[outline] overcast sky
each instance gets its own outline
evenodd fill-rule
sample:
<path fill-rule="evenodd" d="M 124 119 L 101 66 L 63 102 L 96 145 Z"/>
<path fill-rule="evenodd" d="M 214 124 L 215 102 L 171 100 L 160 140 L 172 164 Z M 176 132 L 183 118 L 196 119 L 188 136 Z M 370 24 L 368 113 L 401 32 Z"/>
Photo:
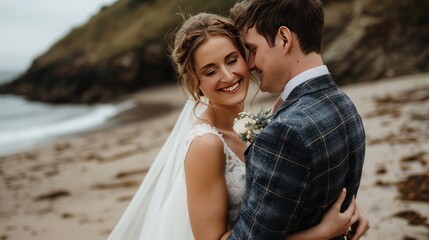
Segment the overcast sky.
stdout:
<path fill-rule="evenodd" d="M 54 43 L 75 27 L 83 24 L 93 15 L 97 13 L 102 6 L 109 5 L 117 0 L 0 0 L 0 71 L 22 71 L 29 67 L 33 59 L 47 50 Z"/>

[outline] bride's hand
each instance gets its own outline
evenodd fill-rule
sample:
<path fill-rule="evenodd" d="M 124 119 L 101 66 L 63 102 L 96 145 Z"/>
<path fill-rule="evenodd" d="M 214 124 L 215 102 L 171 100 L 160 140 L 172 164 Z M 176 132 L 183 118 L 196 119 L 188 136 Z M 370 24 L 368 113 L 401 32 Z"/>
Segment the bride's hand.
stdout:
<path fill-rule="evenodd" d="M 360 210 L 357 204 L 356 206 L 356 211 L 358 212 L 359 216 L 358 221 L 352 225 L 351 230 L 351 231 L 347 233 L 347 239 L 356 240 L 360 239 L 360 237 L 366 233 L 370 228 L 370 226 L 369 222 Z"/>
<path fill-rule="evenodd" d="M 342 213 L 340 212 L 341 206 L 346 196 L 346 190 L 344 189 L 339 196 L 335 202 L 323 216 L 321 222 L 317 225 L 322 229 L 320 230 L 326 234 L 323 235 L 331 238 L 348 233 L 349 228 L 356 222 L 357 222 L 360 216 L 356 203 L 354 196 L 348 208 Z"/>
<path fill-rule="evenodd" d="M 320 223 L 308 229 L 295 233 L 291 235 L 286 239 L 291 240 L 327 240 L 348 233 L 350 226 L 358 220 L 360 216 L 358 211 L 356 211 L 356 204 L 354 196 L 347 210 L 342 213 L 340 212 L 341 206 L 343 202 L 346 197 L 346 192 L 347 191 L 343 190 L 335 202 L 328 210 L 323 216 Z"/>

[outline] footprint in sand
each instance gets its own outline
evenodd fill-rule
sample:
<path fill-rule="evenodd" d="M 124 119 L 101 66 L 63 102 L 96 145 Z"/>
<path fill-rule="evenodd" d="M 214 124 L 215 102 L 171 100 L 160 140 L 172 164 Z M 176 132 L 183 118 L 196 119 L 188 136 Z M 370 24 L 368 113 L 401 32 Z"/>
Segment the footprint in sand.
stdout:
<path fill-rule="evenodd" d="M 44 201 L 48 200 L 49 201 L 53 201 L 62 198 L 71 196 L 70 192 L 69 192 L 65 190 L 54 190 L 50 192 L 45 194 L 40 195 L 34 198 L 34 201 Z"/>

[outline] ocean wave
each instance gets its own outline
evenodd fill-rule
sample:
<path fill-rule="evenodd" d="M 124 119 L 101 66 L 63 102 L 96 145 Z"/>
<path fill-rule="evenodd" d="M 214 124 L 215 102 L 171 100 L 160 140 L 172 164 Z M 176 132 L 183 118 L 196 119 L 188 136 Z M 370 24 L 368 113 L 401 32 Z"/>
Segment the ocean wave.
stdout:
<path fill-rule="evenodd" d="M 109 119 L 124 111 L 134 107 L 135 105 L 134 101 L 130 100 L 116 105 L 108 105 L 106 104 L 93 106 L 92 109 L 83 114 L 56 121 L 31 126 L 12 129 L 8 130 L 4 130 L 0 132 L 0 153 L 10 150 L 11 146 L 16 145 L 25 145 L 26 142 L 33 142 L 37 140 L 74 133 L 95 127 L 106 122 Z"/>

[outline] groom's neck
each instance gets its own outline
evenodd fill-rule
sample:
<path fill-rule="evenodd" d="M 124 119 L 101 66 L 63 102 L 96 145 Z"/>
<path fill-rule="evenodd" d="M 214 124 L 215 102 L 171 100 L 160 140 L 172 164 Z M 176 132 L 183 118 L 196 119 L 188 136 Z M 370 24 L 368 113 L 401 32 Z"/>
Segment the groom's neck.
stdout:
<path fill-rule="evenodd" d="M 290 68 L 292 73 L 289 80 L 298 75 L 310 69 L 324 65 L 321 55 L 313 52 L 305 55 L 304 54 L 297 56 L 291 64 Z"/>

